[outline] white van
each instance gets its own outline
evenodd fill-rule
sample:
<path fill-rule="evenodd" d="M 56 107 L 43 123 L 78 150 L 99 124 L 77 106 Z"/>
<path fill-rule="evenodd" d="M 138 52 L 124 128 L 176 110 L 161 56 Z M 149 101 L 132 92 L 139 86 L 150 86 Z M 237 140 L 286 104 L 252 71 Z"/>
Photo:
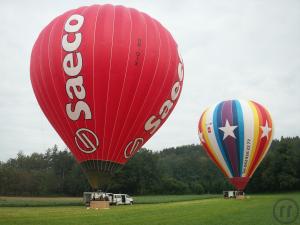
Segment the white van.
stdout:
<path fill-rule="evenodd" d="M 110 204 L 117 205 L 132 205 L 133 203 L 133 198 L 130 196 L 126 194 L 120 194 L 106 193 L 107 197 L 108 196 Z"/>
<path fill-rule="evenodd" d="M 132 205 L 133 203 L 133 198 L 130 196 L 126 194 L 121 194 L 105 193 L 101 191 L 97 191 L 99 192 L 84 192 L 83 196 L 83 200 L 87 207 L 88 205 L 89 207 L 90 201 L 104 201 L 102 200 L 110 201 L 108 202 L 112 205 Z"/>

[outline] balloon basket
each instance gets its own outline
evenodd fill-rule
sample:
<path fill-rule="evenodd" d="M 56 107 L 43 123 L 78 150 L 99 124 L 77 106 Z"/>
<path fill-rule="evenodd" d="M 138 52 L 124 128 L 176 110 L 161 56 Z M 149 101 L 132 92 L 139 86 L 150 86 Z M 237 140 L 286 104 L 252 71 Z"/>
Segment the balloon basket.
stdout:
<path fill-rule="evenodd" d="M 223 191 L 224 200 L 225 199 L 235 199 L 242 200 L 246 198 L 245 193 L 242 191 Z"/>
<path fill-rule="evenodd" d="M 95 210 L 102 209 L 109 209 L 110 207 L 109 201 L 90 201 L 90 203 L 89 207 L 86 208 L 89 209 L 97 209 Z"/>
<path fill-rule="evenodd" d="M 235 198 L 239 200 L 243 200 L 246 199 L 245 195 L 237 195 Z"/>

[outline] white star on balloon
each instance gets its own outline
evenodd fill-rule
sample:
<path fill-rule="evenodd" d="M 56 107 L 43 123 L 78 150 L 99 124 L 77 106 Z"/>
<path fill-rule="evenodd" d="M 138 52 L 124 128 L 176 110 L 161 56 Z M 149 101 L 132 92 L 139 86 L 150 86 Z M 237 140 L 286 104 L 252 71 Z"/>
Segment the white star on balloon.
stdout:
<path fill-rule="evenodd" d="M 223 140 L 225 140 L 226 137 L 230 136 L 234 138 L 236 138 L 234 132 L 234 130 L 239 126 L 231 126 L 228 121 L 227 119 L 224 127 L 220 127 L 218 128 L 224 132 Z"/>
<path fill-rule="evenodd" d="M 265 126 L 260 126 L 262 130 L 262 133 L 261 138 L 266 137 L 268 140 L 268 136 L 269 132 L 273 129 L 268 126 L 268 122 L 266 119 Z"/>
<path fill-rule="evenodd" d="M 203 137 L 203 133 L 199 131 L 198 133 L 199 137 L 201 143 L 205 143 L 205 141 Z"/>

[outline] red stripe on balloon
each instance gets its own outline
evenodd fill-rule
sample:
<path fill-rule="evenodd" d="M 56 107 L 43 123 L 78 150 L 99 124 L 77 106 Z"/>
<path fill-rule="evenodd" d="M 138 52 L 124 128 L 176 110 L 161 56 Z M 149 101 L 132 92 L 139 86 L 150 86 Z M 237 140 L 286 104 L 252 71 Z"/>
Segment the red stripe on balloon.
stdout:
<path fill-rule="evenodd" d="M 266 137 L 262 137 L 262 129 L 261 127 L 265 126 L 265 122 L 268 121 L 268 124 L 271 124 L 270 119 L 267 114 L 265 109 L 259 104 L 255 102 L 252 101 L 256 108 L 259 116 L 259 130 L 260 130 L 258 138 L 259 140 L 257 147 L 257 149 L 253 158 L 253 160 L 251 166 L 249 170 L 249 175 L 251 175 L 253 174 L 255 169 L 258 165 L 257 164 L 259 163 L 260 159 L 263 155 L 264 151 L 266 148 L 268 144 L 270 139 L 265 136 Z"/>

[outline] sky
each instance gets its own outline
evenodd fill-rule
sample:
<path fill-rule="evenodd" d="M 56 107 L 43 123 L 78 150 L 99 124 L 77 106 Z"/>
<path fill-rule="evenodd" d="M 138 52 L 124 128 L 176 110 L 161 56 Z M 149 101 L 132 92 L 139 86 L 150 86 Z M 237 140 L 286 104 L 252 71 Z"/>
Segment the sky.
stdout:
<path fill-rule="evenodd" d="M 243 99 L 255 100 L 265 106 L 271 113 L 275 125 L 274 132 L 275 138 L 300 135 L 300 18 L 300 1 L 296 0 L 237 0 L 221 1 L 211 0 L 179 1 L 175 0 L 155 1 L 138 0 L 124 1 L 50 1 L 32 1 L 0 0 L 1 27 L 0 31 L 0 162 L 15 157 L 19 150 L 28 155 L 34 152 L 42 152 L 56 144 L 63 150 L 66 146 L 46 119 L 38 105 L 31 86 L 29 69 L 31 49 L 41 30 L 53 19 L 68 10 L 86 5 L 111 3 L 135 8 L 148 14 L 159 21 L 170 31 L 177 42 L 185 65 L 185 78 L 181 96 L 173 112 L 165 123 L 155 135 L 148 141 L 144 147 L 157 151 L 169 147 L 173 147 L 188 144 L 198 144 L 197 125 L 202 112 L 209 106 L 219 101 L 238 98 Z"/>

